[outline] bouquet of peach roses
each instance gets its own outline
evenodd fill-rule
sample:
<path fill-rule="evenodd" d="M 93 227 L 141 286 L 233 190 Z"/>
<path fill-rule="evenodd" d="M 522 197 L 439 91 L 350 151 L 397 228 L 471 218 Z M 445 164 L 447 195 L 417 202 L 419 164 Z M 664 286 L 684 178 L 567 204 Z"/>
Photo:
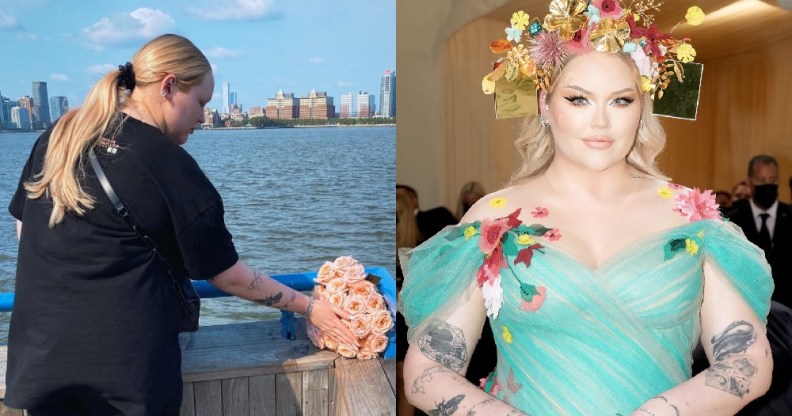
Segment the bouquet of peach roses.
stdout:
<path fill-rule="evenodd" d="M 313 291 L 314 298 L 324 300 L 340 307 L 351 314 L 352 320 L 341 319 L 358 339 L 356 346 L 343 343 L 330 334 L 323 334 L 317 327 L 307 324 L 307 333 L 314 345 L 321 349 L 327 348 L 349 358 L 368 359 L 374 358 L 388 346 L 388 338 L 386 334 L 393 326 L 393 318 L 382 295 L 378 292 L 375 284 L 358 261 L 351 257 L 338 257 L 334 262 L 326 262 L 321 266 L 315 279 L 316 284 Z"/>

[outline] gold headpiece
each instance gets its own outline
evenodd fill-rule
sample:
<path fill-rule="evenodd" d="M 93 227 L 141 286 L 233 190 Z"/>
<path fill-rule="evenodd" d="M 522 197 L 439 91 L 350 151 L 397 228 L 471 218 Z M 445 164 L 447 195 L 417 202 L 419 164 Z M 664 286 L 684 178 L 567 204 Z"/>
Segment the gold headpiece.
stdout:
<path fill-rule="evenodd" d="M 641 79 L 641 90 L 659 99 L 673 95 L 669 103 L 655 102 L 655 114 L 675 117 L 695 119 L 701 78 L 702 65 L 692 63 L 697 53 L 687 39 L 673 39 L 671 35 L 658 32 L 653 15 L 662 4 L 652 0 L 638 0 L 625 7 L 617 0 L 552 0 L 549 13 L 541 21 L 521 11 L 513 13 L 510 26 L 505 29 L 506 38 L 492 41 L 489 46 L 495 54 L 506 54 L 495 63 L 495 68 L 482 80 L 482 88 L 486 94 L 496 93 L 496 113 L 499 118 L 537 114 L 536 94 L 539 89 L 548 90 L 570 55 L 582 54 L 591 51 L 629 54 L 638 68 Z M 688 8 L 685 18 L 690 25 L 698 25 L 704 20 L 704 13 L 698 6 Z"/>

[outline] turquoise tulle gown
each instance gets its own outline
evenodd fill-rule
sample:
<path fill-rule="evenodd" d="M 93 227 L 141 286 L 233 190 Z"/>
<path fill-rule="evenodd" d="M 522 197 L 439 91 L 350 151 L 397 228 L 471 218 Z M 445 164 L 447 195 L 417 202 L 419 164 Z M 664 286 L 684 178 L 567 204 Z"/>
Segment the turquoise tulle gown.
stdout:
<path fill-rule="evenodd" d="M 466 297 L 484 295 L 488 316 L 498 349 L 497 367 L 484 386 L 490 394 L 532 415 L 628 415 L 647 400 L 691 378 L 692 351 L 700 336 L 700 315 L 704 280 L 702 264 L 706 260 L 724 275 L 763 322 L 768 314 L 773 284 L 763 253 L 746 240 L 739 228 L 696 205 L 692 189 L 677 191 L 681 212 L 693 221 L 643 238 L 593 270 L 553 247 L 559 231 L 548 229 L 538 223 L 551 222 L 538 207 L 534 214 L 537 224 L 520 223 L 515 212 L 500 219 L 448 227 L 401 259 L 406 276 L 399 303 L 410 329 L 408 339 L 412 344 L 433 320 L 444 320 Z M 685 210 L 685 197 L 693 202 Z"/>

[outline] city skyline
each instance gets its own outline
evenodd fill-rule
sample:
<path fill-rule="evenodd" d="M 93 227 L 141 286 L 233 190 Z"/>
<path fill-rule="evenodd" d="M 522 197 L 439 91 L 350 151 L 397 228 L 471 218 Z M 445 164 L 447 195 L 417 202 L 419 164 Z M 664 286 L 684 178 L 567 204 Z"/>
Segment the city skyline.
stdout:
<path fill-rule="evenodd" d="M 180 0 L 166 3 L 135 0 L 123 3 L 91 1 L 83 2 L 79 8 L 48 0 L 37 0 L 21 4 L 0 0 L 0 40 L 5 64 L 0 65 L 0 94 L 13 100 L 23 96 L 32 96 L 32 82 L 47 82 L 49 96 L 66 96 L 71 108 L 80 106 L 90 86 L 102 75 L 129 60 L 134 52 L 148 40 L 162 33 L 176 33 L 188 37 L 207 55 L 214 70 L 215 90 L 208 107 L 222 109 L 222 82 L 229 82 L 239 104 L 246 108 L 266 105 L 267 99 L 281 89 L 305 97 L 311 90 L 322 91 L 333 97 L 352 91 L 366 91 L 378 95 L 381 74 L 388 69 L 395 70 L 395 1 L 367 2 L 356 0 L 335 4 L 312 0 L 289 2 L 277 0 L 235 0 L 220 8 L 216 2 Z"/>

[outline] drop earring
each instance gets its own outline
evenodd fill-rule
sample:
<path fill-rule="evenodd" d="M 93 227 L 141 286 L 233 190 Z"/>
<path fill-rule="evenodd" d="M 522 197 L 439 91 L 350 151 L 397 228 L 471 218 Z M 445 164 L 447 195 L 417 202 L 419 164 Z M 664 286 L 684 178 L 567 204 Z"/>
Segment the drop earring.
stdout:
<path fill-rule="evenodd" d="M 644 122 L 642 118 L 639 122 L 639 130 L 643 129 L 644 125 Z"/>
<path fill-rule="evenodd" d="M 167 92 L 163 89 L 162 91 L 161 89 L 160 95 L 163 97 L 165 97 L 166 93 Z"/>
<path fill-rule="evenodd" d="M 543 127 L 549 127 L 550 125 L 549 121 L 544 117 L 541 117 L 541 123 Z"/>

